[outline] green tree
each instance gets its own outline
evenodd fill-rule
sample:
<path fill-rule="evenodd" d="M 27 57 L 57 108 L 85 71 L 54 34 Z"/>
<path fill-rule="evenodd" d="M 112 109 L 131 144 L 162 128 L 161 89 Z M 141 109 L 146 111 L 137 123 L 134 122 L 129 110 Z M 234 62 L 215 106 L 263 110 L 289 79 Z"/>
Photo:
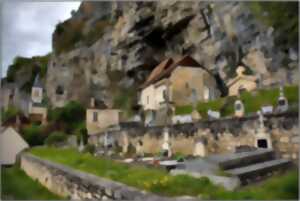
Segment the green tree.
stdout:
<path fill-rule="evenodd" d="M 255 17 L 259 19 L 265 24 L 269 26 L 273 26 L 276 32 L 275 43 L 285 49 L 289 47 L 298 47 L 298 6 L 299 6 L 298 2 L 271 2 L 255 1 L 253 2 L 249 2 L 250 8 Z"/>
<path fill-rule="evenodd" d="M 44 141 L 45 140 L 47 136 L 43 134 L 43 130 L 42 126 L 33 124 L 26 127 L 22 130 L 23 136 L 24 138 L 30 146 L 34 146 L 43 145 Z"/>

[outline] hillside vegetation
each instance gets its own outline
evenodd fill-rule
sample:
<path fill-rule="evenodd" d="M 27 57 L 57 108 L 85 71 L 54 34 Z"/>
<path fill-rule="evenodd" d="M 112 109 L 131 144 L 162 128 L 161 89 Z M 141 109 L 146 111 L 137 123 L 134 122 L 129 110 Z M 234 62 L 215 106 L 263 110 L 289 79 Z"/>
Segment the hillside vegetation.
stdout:
<path fill-rule="evenodd" d="M 278 32 L 276 38 L 275 36 L 275 41 L 276 45 L 280 46 L 286 49 L 292 47 L 297 48 L 298 44 L 298 18 L 299 2 L 285 2 L 283 1 L 273 2 L 254 1 L 249 3 L 251 10 L 255 16 L 265 24 L 273 27 Z"/>
<path fill-rule="evenodd" d="M 276 107 L 279 94 L 279 89 L 278 88 L 274 89 L 262 89 L 255 92 L 243 92 L 241 95 L 241 99 L 244 104 L 245 113 L 248 114 L 256 112 L 260 110 L 261 106 L 270 105 Z M 203 118 L 207 118 L 207 112 L 210 108 L 210 110 L 220 111 L 222 117 L 234 115 L 234 103 L 237 98 L 236 96 L 227 96 L 229 97 L 220 98 L 212 101 L 206 102 L 198 102 L 197 109 Z M 296 109 L 298 110 L 298 97 L 299 93 L 298 90 L 298 86 L 286 86 L 284 89 L 285 96 L 288 99 L 289 105 L 296 105 Z M 192 105 L 186 105 L 184 106 L 177 106 L 175 112 L 178 115 L 190 114 L 192 111 Z"/>
<path fill-rule="evenodd" d="M 50 52 L 49 54 L 42 56 L 35 56 L 30 58 L 22 57 L 16 57 L 13 62 L 8 68 L 6 80 L 8 82 L 20 82 L 20 80 L 24 80 L 23 84 L 20 88 L 21 90 L 26 92 L 29 93 L 34 82 L 34 80 L 37 74 L 39 74 L 41 79 L 44 79 L 46 76 L 48 63 L 50 56 Z"/>

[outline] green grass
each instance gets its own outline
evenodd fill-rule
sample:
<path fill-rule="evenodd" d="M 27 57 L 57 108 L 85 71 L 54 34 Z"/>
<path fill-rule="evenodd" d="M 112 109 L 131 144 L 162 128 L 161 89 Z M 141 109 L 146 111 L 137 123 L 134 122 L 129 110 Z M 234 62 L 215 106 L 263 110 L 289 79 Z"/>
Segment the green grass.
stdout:
<path fill-rule="evenodd" d="M 180 196 L 184 195 L 197 196 L 201 195 L 203 198 L 212 199 L 268 199 L 272 198 L 277 199 L 296 199 L 298 196 L 298 171 L 292 171 L 287 174 L 270 179 L 257 187 L 256 186 L 250 187 L 237 191 L 227 191 L 223 188 L 212 184 L 207 178 L 198 179 L 183 175 L 177 176 L 171 176 L 165 170 L 156 169 L 133 165 L 125 164 L 102 158 L 96 158 L 89 154 L 82 154 L 73 149 L 59 149 L 44 147 L 40 147 L 30 150 L 31 153 L 39 157 L 71 167 L 82 171 L 91 173 L 98 176 L 103 177 L 145 190 L 158 194 L 168 196 Z"/>
<path fill-rule="evenodd" d="M 6 168 L 2 168 L 1 177 L 2 189 L 2 193 L 1 197 L 4 201 L 5 199 L 16 200 L 56 200 L 63 199 L 55 195 L 50 192 L 36 181 L 33 180 L 29 177 L 21 170 L 17 167 L 13 166 L 15 167 Z"/>
<path fill-rule="evenodd" d="M 264 105 L 273 105 L 275 108 L 276 106 L 279 95 L 279 89 L 261 89 L 263 90 L 258 90 L 254 92 L 243 92 L 241 95 L 241 99 L 244 104 L 245 109 L 245 113 L 248 114 L 256 112 Z M 207 118 L 207 113 L 208 109 L 220 111 L 222 117 L 233 115 L 234 111 L 234 103 L 237 97 L 233 96 L 221 98 L 212 101 L 206 102 L 198 102 L 197 109 L 203 118 Z M 294 86 L 286 86 L 284 89 L 285 96 L 286 96 L 290 105 L 298 105 L 298 98 L 299 94 L 298 90 L 298 86 L 292 85 Z M 177 106 L 175 112 L 177 115 L 188 114 L 192 112 L 192 105 L 187 105 L 185 106 Z"/>

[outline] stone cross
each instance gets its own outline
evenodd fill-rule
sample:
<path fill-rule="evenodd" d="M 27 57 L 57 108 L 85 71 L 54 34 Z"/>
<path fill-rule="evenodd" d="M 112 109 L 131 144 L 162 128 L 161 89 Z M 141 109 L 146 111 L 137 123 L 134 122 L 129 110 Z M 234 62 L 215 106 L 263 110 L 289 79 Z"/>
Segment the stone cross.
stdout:
<path fill-rule="evenodd" d="M 107 132 L 105 132 L 104 141 L 104 147 L 107 148 L 108 146 L 108 136 Z"/>
<path fill-rule="evenodd" d="M 197 104 L 197 94 L 195 89 L 192 89 L 191 102 L 192 102 L 193 110 L 196 110 Z"/>
<path fill-rule="evenodd" d="M 80 142 L 80 144 L 78 148 L 79 152 L 82 152 L 84 149 L 83 139 L 81 135 Z"/>
<path fill-rule="evenodd" d="M 263 115 L 261 111 L 258 111 L 257 113 L 259 117 L 259 121 L 260 129 L 263 129 L 264 127 L 264 119 Z"/>

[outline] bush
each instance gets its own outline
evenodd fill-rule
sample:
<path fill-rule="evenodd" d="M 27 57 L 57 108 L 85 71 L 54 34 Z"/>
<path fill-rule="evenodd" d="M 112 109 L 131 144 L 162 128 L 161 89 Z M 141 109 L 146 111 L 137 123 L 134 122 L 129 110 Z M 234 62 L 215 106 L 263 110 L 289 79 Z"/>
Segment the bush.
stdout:
<path fill-rule="evenodd" d="M 63 143 L 66 142 L 67 138 L 67 135 L 65 133 L 59 132 L 53 132 L 53 133 L 49 135 L 45 141 L 45 144 L 49 146 L 58 145 Z"/>
<path fill-rule="evenodd" d="M 94 154 L 96 150 L 96 147 L 94 145 L 90 144 L 89 144 L 87 145 L 86 145 L 83 152 L 87 153 Z"/>
<path fill-rule="evenodd" d="M 74 133 L 74 132 L 78 127 L 78 125 L 81 126 L 85 120 L 85 109 L 79 102 L 75 101 L 70 101 L 69 103 L 64 106 L 65 107 L 59 108 L 49 109 L 48 118 L 51 121 L 53 121 L 57 123 L 57 124 L 61 124 L 66 128 L 66 132 L 69 133 Z"/>
<path fill-rule="evenodd" d="M 39 125 L 38 125 L 33 124 L 26 127 L 21 131 L 23 134 L 24 139 L 25 139 L 30 146 L 34 146 L 43 145 L 44 141 L 47 136 L 43 134 L 43 127 Z"/>
<path fill-rule="evenodd" d="M 9 119 L 16 116 L 16 115 L 20 114 L 20 110 L 18 108 L 11 106 L 6 109 L 8 110 L 2 111 L 1 117 L 3 123 L 4 122 Z"/>

